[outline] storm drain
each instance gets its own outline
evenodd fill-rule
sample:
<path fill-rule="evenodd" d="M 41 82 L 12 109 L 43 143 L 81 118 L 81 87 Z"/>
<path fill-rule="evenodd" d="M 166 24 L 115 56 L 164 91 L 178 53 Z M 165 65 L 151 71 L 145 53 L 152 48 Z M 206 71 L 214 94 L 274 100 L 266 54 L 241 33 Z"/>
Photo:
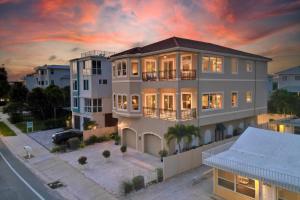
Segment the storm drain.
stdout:
<path fill-rule="evenodd" d="M 51 183 L 46 184 L 52 189 L 56 189 L 64 186 L 65 185 L 61 182 L 59 181 L 55 181 Z"/>

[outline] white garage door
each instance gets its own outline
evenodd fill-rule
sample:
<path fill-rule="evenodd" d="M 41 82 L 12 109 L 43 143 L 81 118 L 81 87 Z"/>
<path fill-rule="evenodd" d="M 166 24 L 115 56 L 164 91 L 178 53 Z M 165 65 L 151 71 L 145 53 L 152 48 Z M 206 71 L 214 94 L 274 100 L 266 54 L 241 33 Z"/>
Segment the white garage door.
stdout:
<path fill-rule="evenodd" d="M 127 129 L 123 129 L 123 145 L 127 145 L 126 146 L 131 148 L 136 149 L 136 134 L 133 130 L 126 128 Z"/>
<path fill-rule="evenodd" d="M 161 150 L 161 140 L 158 136 L 151 134 L 145 134 L 144 137 L 144 152 L 147 153 L 148 153 L 155 156 L 159 156 L 158 152 Z"/>

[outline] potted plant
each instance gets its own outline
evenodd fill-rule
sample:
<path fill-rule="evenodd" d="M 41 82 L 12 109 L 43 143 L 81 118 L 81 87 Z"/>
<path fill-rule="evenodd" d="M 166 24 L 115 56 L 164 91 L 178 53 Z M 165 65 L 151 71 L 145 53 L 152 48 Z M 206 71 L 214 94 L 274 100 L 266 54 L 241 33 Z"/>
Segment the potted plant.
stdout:
<path fill-rule="evenodd" d="M 114 137 L 115 145 L 119 145 L 120 143 L 121 137 L 119 135 L 115 135 Z"/>
<path fill-rule="evenodd" d="M 109 150 L 105 150 L 105 152 L 104 150 L 102 154 L 103 156 L 106 160 L 107 163 L 109 160 L 110 154 L 111 154 Z"/>
<path fill-rule="evenodd" d="M 79 156 L 78 162 L 81 166 L 85 166 L 87 163 L 87 157 L 83 156 L 81 156 L 80 158 Z"/>
<path fill-rule="evenodd" d="M 127 146 L 126 145 L 122 145 L 120 148 L 121 153 L 122 151 L 122 156 L 124 156 L 124 154 L 125 154 L 127 150 Z"/>
<path fill-rule="evenodd" d="M 168 155 L 168 151 L 164 149 L 162 150 L 161 151 L 160 149 L 159 154 L 161 158 L 161 162 L 163 162 L 163 157 L 166 157 Z"/>

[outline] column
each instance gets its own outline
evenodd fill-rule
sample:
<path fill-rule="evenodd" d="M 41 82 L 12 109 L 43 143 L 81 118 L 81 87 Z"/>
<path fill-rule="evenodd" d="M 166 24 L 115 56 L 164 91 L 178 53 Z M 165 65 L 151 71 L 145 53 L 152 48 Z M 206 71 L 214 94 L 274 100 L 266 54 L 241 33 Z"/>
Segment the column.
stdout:
<path fill-rule="evenodd" d="M 180 80 L 181 73 L 180 64 L 180 52 L 176 52 L 176 79 L 179 80 Z"/>
<path fill-rule="evenodd" d="M 159 119 L 160 118 L 160 114 L 161 102 L 161 98 L 160 89 L 157 89 L 156 92 L 156 105 L 157 103 L 156 108 L 156 115 Z"/>
<path fill-rule="evenodd" d="M 156 56 L 156 80 L 159 80 L 159 75 L 160 67 L 159 56 Z"/>
<path fill-rule="evenodd" d="M 180 88 L 177 88 L 176 91 L 176 98 L 175 96 L 176 100 L 176 120 L 180 120 L 181 118 L 181 93 Z"/>

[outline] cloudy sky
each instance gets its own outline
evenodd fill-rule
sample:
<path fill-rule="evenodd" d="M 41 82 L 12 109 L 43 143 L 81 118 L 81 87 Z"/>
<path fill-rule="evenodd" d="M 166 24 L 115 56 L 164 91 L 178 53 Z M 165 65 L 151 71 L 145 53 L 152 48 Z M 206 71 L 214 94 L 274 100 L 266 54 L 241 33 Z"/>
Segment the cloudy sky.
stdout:
<path fill-rule="evenodd" d="M 0 0 L 0 64 L 6 64 L 11 80 L 15 80 L 32 71 L 33 67 L 45 64 L 66 64 L 70 58 L 79 57 L 81 52 L 96 49 L 118 52 L 136 46 L 147 44 L 173 36 L 177 36 L 209 42 L 270 57 L 274 61 L 268 64 L 270 73 L 290 67 L 300 65 L 300 0 L 256 0 L 170 0 L 166 1 L 160 0 L 147 1 L 137 0 L 48 0 Z"/>

